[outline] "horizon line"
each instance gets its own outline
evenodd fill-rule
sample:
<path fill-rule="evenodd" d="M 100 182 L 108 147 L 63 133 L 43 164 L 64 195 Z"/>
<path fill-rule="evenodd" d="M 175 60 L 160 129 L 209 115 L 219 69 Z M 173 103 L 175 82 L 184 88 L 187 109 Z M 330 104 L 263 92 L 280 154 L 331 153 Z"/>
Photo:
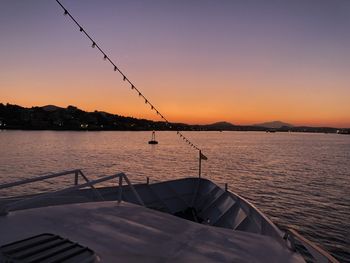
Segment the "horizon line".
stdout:
<path fill-rule="evenodd" d="M 180 121 L 168 121 L 175 124 L 175 123 L 193 126 L 214 125 L 212 124 L 226 123 L 230 125 L 237 126 L 254 126 L 265 127 L 259 125 L 279 122 L 288 125 L 282 125 L 281 127 L 285 126 L 297 128 L 298 127 L 323 128 L 344 129 L 350 129 L 350 127 L 338 127 L 327 125 L 316 126 L 312 125 L 304 124 L 294 124 L 287 121 L 276 120 L 266 121 L 258 121 L 254 123 L 245 124 L 241 124 L 229 121 L 223 120 L 217 120 L 217 121 L 202 123 L 191 123 Z M 67 105 L 66 107 L 62 106 L 58 106 L 54 104 L 47 104 L 40 106 L 38 105 L 24 106 L 17 104 L 13 104 L 8 102 L 4 103 L 0 102 L 0 104 L 7 105 L 7 104 L 21 107 L 26 108 L 34 108 L 36 107 L 41 108 L 49 106 L 58 107 L 56 108 L 66 109 L 70 106 L 75 107 L 80 110 L 91 113 L 96 112 L 102 112 L 123 117 L 126 117 L 138 119 L 144 119 L 149 121 L 158 122 L 165 122 L 162 120 L 157 120 L 154 118 L 149 119 L 144 117 L 138 117 L 121 115 L 117 113 L 108 112 L 103 110 L 87 110 L 74 105 Z"/>

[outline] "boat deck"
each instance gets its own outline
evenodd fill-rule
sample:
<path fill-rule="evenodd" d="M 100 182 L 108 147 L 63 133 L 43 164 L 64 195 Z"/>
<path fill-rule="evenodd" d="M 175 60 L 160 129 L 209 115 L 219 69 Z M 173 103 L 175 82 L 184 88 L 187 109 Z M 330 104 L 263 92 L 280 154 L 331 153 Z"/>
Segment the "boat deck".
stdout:
<path fill-rule="evenodd" d="M 103 262 L 237 262 L 305 262 L 300 256 L 284 247 L 272 237 L 240 231 L 199 224 L 127 202 L 107 201 L 44 207 L 33 209 L 14 211 L 7 215 L 0 217 L 0 246 L 33 236 L 45 233 L 51 233 L 88 247 L 94 251 Z"/>

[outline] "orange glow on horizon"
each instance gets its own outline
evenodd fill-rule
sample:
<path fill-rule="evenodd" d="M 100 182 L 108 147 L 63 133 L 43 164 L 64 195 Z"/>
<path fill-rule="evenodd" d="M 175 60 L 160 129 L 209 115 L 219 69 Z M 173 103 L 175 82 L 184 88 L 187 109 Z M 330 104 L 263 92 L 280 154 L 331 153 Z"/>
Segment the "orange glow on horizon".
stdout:
<path fill-rule="evenodd" d="M 80 1 L 67 1 L 67 5 L 108 54 L 132 81 L 169 121 L 193 124 L 206 124 L 223 121 L 239 125 L 247 125 L 278 120 L 298 126 L 327 126 L 343 128 L 350 128 L 350 73 L 350 50 L 348 29 L 350 24 L 349 16 L 328 17 L 328 7 L 323 6 L 316 10 L 306 2 L 290 2 L 281 4 L 281 10 L 273 2 L 248 6 L 243 0 L 233 4 L 229 1 L 220 5 L 214 4 L 189 5 L 193 12 L 183 12 L 183 6 L 175 1 L 160 5 L 140 2 L 138 8 L 131 2 L 116 3 L 109 1 L 108 6 L 95 3 L 87 6 Z M 0 50 L 0 102 L 15 104 L 28 107 L 52 104 L 63 107 L 73 105 L 83 110 L 90 111 L 98 110 L 120 115 L 161 121 L 114 70 L 80 33 L 55 3 L 48 1 L 10 2 L 2 7 L 0 14 L 7 26 L 1 27 L 2 43 Z M 28 10 L 41 10 L 42 16 Z M 309 9 L 314 10 L 312 14 L 304 12 Z"/>
<path fill-rule="evenodd" d="M 243 113 L 244 117 L 243 117 L 236 113 L 229 116 L 223 112 L 219 112 L 215 115 L 211 114 L 208 115 L 207 112 L 200 112 L 192 111 L 191 113 L 178 111 L 164 110 L 162 112 L 169 121 L 188 124 L 209 124 L 221 121 L 225 121 L 237 125 L 249 125 L 278 120 L 297 126 L 329 127 L 346 128 L 350 127 L 349 123 L 346 117 L 337 119 L 330 121 L 326 119 L 318 118 L 308 118 L 302 115 L 287 118 L 283 115 L 276 115 L 272 117 L 267 117 L 263 113 L 248 115 L 249 112 Z M 45 103 L 37 102 L 33 104 L 22 103 L 13 101 L 7 103 L 16 104 L 24 107 L 43 106 L 50 104 L 65 108 L 70 105 L 75 106 L 82 110 L 92 112 L 96 110 L 129 117 L 142 118 L 157 121 L 162 121 L 161 118 L 148 109 L 140 102 L 141 105 L 136 109 L 131 110 L 111 107 L 107 105 L 101 107 L 96 104 L 87 105 L 74 103 L 67 104 L 63 102 L 53 103 Z M 241 115 L 242 111 L 240 111 Z"/>

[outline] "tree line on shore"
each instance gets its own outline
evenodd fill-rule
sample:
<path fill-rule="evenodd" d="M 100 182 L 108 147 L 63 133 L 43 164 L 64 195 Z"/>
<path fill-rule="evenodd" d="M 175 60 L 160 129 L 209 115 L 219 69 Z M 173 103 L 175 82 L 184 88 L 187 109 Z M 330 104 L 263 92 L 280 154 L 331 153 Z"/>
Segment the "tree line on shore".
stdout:
<path fill-rule="evenodd" d="M 93 130 L 97 131 L 102 130 L 135 131 L 161 130 L 208 131 L 248 131 L 289 132 L 311 132 L 338 133 L 350 134 L 350 129 L 341 129 L 329 127 L 300 127 L 282 126 L 278 128 L 271 129 L 271 128 L 253 125 L 244 126 L 242 125 L 236 125 L 226 122 L 219 122 L 211 124 L 201 125 L 191 125 L 183 123 L 173 123 L 167 124 L 162 121 L 155 121 L 122 116 L 101 111 L 87 112 L 80 109 L 74 106 L 69 106 L 65 108 L 49 105 L 41 107 L 35 107 L 27 108 L 11 104 L 4 104 L 0 103 L 0 129 L 46 130 Z"/>

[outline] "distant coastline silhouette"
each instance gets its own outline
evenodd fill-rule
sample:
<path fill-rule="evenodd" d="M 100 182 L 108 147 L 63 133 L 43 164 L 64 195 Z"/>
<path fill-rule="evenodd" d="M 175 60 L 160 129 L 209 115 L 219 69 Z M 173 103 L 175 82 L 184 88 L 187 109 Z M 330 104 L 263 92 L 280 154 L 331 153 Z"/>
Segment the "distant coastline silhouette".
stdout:
<path fill-rule="evenodd" d="M 101 111 L 87 112 L 80 109 L 74 106 L 69 106 L 65 108 L 49 105 L 41 107 L 35 107 L 27 108 L 11 104 L 4 104 L 0 103 L 0 129 L 46 130 L 69 130 L 80 131 L 89 130 L 100 131 L 107 130 L 130 131 L 172 130 L 195 131 L 269 131 L 272 129 L 276 132 L 306 132 L 335 133 L 350 134 L 350 127 L 345 129 L 329 127 L 300 127 L 277 121 L 254 125 L 235 125 L 228 122 L 218 122 L 211 124 L 197 125 L 193 125 L 182 123 L 171 123 L 171 127 L 167 126 L 165 122 L 161 121 L 155 121 L 122 116 Z"/>

